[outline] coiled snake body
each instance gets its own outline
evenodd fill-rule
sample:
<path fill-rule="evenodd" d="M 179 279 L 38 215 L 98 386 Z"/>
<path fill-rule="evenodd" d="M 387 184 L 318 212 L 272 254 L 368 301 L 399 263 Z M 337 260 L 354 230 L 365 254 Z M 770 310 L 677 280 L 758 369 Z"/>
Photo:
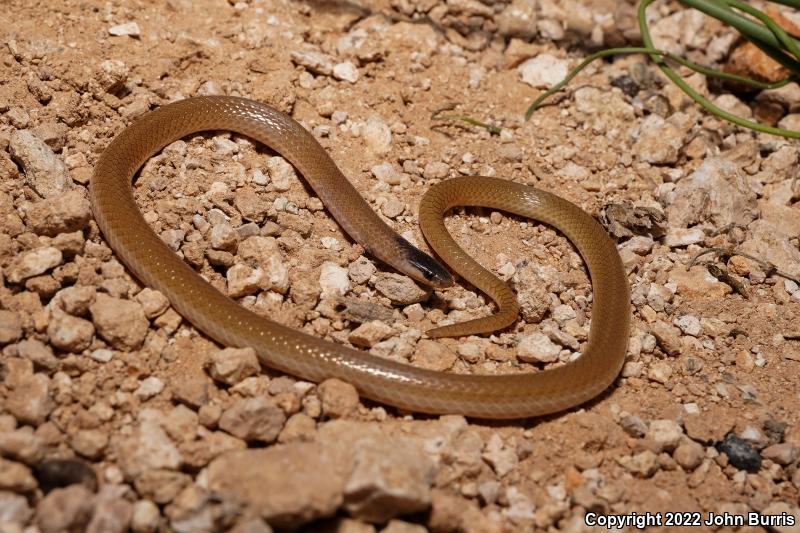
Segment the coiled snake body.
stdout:
<path fill-rule="evenodd" d="M 589 268 L 594 294 L 591 326 L 587 347 L 577 361 L 538 373 L 489 376 L 436 372 L 384 359 L 288 328 L 245 309 L 215 289 L 181 259 L 150 229 L 134 202 L 130 180 L 149 157 L 168 144 L 191 133 L 212 130 L 230 130 L 250 137 L 277 151 L 298 169 L 345 231 L 374 256 L 419 281 L 439 288 L 452 284 L 451 275 L 435 261 L 402 239 L 375 214 L 311 134 L 288 116 L 264 104 L 237 97 L 212 96 L 185 99 L 150 112 L 119 134 L 102 154 L 91 181 L 91 199 L 95 218 L 109 245 L 133 273 L 147 285 L 161 291 L 179 313 L 206 334 L 224 345 L 253 348 L 264 365 L 313 381 L 335 377 L 352 383 L 364 397 L 408 410 L 430 413 L 456 413 L 482 418 L 511 419 L 552 413 L 576 406 L 598 395 L 614 381 L 622 366 L 627 345 L 630 314 L 628 282 L 616 247 L 602 227 L 584 211 L 562 198 L 528 186 L 494 178 L 469 177 L 446 180 L 430 188 L 420 204 L 419 217 L 424 234 L 438 255 L 467 280 L 488 292 L 500 304 L 501 313 L 473 323 L 459 324 L 431 331 L 432 336 L 491 331 L 514 321 L 518 307 L 503 283 L 470 259 L 448 234 L 443 223 L 444 212 L 457 205 L 484 206 L 534 218 L 558 228 L 575 244 Z"/>

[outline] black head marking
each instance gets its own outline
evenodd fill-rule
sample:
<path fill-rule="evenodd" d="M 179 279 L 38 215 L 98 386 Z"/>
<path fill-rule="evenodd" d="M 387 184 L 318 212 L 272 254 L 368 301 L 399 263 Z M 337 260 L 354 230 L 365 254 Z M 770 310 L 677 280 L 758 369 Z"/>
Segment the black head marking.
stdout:
<path fill-rule="evenodd" d="M 404 239 L 401 238 L 403 251 L 407 263 L 411 265 L 417 275 L 415 276 L 408 272 L 406 273 L 419 281 L 435 288 L 445 288 L 453 285 L 454 281 L 452 275 L 442 264 L 409 243 Z"/>

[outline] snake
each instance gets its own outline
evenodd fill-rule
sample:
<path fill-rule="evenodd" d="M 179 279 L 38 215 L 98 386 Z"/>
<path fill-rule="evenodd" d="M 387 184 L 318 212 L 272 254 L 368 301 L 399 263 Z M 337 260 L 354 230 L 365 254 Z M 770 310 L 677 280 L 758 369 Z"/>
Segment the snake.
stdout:
<path fill-rule="evenodd" d="M 558 229 L 571 241 L 585 262 L 592 285 L 591 322 L 585 348 L 575 360 L 532 372 L 514 372 L 491 375 L 430 370 L 312 336 L 248 310 L 215 288 L 173 250 L 150 227 L 137 206 L 133 193 L 133 179 L 146 161 L 170 143 L 197 132 L 227 130 L 250 138 L 277 152 L 296 168 L 344 231 L 371 256 L 420 283 L 439 290 L 453 285 L 453 275 L 439 262 L 401 237 L 376 213 L 345 176 L 314 136 L 291 117 L 267 104 L 236 96 L 194 96 L 163 105 L 136 119 L 110 142 L 99 158 L 90 181 L 90 199 L 96 223 L 113 252 L 143 284 L 161 292 L 179 314 L 207 336 L 225 346 L 253 349 L 262 365 L 316 383 L 333 378 L 352 384 L 362 397 L 408 412 L 432 414 L 457 414 L 480 419 L 519 419 L 556 413 L 576 407 L 600 395 L 615 381 L 625 360 L 631 314 L 629 284 L 617 247 L 600 223 L 578 206 L 556 195 L 534 187 L 494 177 L 466 176 L 438 181 L 426 191 L 418 209 L 419 226 L 434 252 L 462 278 L 488 294 L 498 305 L 498 314 L 467 322 L 447 325 L 430 331 L 430 337 L 487 332 L 514 323 L 519 308 L 509 287 L 470 257 L 448 233 L 443 217 L 455 206 L 480 206 L 534 219 Z"/>

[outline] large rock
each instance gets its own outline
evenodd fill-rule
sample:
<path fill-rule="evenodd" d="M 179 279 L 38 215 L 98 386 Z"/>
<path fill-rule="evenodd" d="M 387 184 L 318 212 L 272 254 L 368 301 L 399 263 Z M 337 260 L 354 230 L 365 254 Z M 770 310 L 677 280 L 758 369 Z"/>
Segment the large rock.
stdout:
<path fill-rule="evenodd" d="M 22 166 L 27 183 L 43 198 L 51 198 L 57 196 L 72 186 L 72 181 L 64 163 L 44 141 L 28 130 L 18 130 L 11 135 L 9 147 L 11 157 Z"/>
<path fill-rule="evenodd" d="M 95 301 L 90 307 L 92 318 L 99 334 L 116 349 L 123 350 L 132 350 L 140 348 L 147 334 L 149 323 L 141 304 L 135 301 L 115 298 L 103 293 L 98 293 Z"/>
<path fill-rule="evenodd" d="M 339 461 L 326 452 L 322 445 L 315 443 L 294 443 L 289 445 L 279 445 L 264 449 L 252 449 L 236 451 L 224 454 L 212 461 L 207 470 L 208 488 L 226 500 L 234 501 L 256 511 L 273 526 L 290 528 L 299 526 L 321 517 L 332 515 L 343 501 L 343 489 L 345 481 L 345 470 Z"/>
<path fill-rule="evenodd" d="M 671 195 L 671 202 L 667 209 L 670 226 L 685 228 L 701 222 L 710 221 L 716 229 L 731 224 L 747 225 L 757 217 L 757 203 L 756 194 L 751 190 L 745 177 L 738 165 L 723 158 L 709 158 L 688 177 L 679 181 Z"/>
<path fill-rule="evenodd" d="M 426 511 L 431 505 L 431 489 L 436 471 L 436 461 L 425 451 L 422 439 L 400 435 L 387 435 L 374 425 L 344 420 L 336 420 L 323 425 L 318 434 L 318 442 L 294 442 L 265 449 L 249 449 L 224 453 L 211 462 L 205 473 L 208 489 L 226 500 L 256 512 L 273 527 L 294 528 L 323 517 L 332 515 L 341 507 L 357 518 L 381 524 L 398 515 Z"/>

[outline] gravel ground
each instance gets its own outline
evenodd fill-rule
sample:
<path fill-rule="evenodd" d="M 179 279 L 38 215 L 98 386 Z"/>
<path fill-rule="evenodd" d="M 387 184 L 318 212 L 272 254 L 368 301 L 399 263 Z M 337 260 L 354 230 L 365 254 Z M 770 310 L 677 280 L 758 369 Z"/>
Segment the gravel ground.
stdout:
<path fill-rule="evenodd" d="M 649 530 L 798 531 L 800 481 L 800 195 L 798 143 L 743 130 L 703 113 L 640 55 L 595 64 L 526 123 L 521 113 L 542 88 L 557 81 L 591 49 L 637 41 L 633 4 L 608 0 L 293 2 L 284 1 L 30 2 L 11 0 L 0 8 L 0 474 L 0 532 L 262 532 L 289 529 L 346 533 L 581 531 L 611 515 L 662 521 Z M 626 365 L 613 389 L 577 410 L 535 420 L 489 423 L 454 416 L 421 417 L 359 399 L 353 386 L 334 379 L 315 385 L 260 367 L 252 350 L 219 347 L 180 318 L 163 296 L 133 279 L 103 240 L 89 210 L 87 186 L 95 161 L 112 138 L 150 108 L 198 94 L 240 95 L 274 104 L 310 129 L 376 210 L 400 233 L 424 247 L 415 219 L 419 198 L 432 183 L 458 175 L 495 175 L 557 192 L 601 219 L 617 240 L 631 282 L 634 316 Z M 425 329 L 490 313 L 493 304 L 464 285 L 431 294 L 372 260 L 348 238 L 284 159 L 245 138 L 218 131 L 176 141 L 147 163 L 134 185 L 135 199 L 154 230 L 211 283 L 253 311 L 321 337 L 425 368 L 462 373 L 534 372 L 576 358 L 585 344 L 591 312 L 591 288 L 580 257 L 564 238 L 548 227 L 488 210 L 457 210 L 447 225 L 469 252 L 516 288 L 524 311 L 515 327 L 492 336 L 427 341 Z M 657 45 L 704 62 L 774 77 L 776 70 L 717 23 L 665 1 L 650 10 Z M 690 82 L 725 109 L 800 130 L 800 86 L 737 97 L 697 75 Z M 499 135 L 431 116 L 446 107 L 504 127 Z M 716 517 L 729 525 L 701 524 Z"/>

